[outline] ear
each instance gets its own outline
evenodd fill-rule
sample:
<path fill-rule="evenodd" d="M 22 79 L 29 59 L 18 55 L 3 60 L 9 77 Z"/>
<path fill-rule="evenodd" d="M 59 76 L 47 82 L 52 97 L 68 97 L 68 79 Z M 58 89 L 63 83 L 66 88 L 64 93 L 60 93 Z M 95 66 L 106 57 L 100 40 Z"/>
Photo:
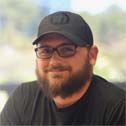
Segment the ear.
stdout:
<path fill-rule="evenodd" d="M 97 58 L 98 53 L 98 49 L 96 45 L 94 45 L 90 48 L 89 53 L 89 61 L 91 65 L 95 65 Z"/>

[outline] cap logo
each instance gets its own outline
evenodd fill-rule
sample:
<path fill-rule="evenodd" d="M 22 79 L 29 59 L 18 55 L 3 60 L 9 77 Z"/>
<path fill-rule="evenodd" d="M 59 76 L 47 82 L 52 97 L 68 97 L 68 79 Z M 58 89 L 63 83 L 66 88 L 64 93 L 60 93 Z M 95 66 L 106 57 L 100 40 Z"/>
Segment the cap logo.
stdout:
<path fill-rule="evenodd" d="M 64 14 L 65 13 L 61 13 L 59 14 L 53 15 L 51 18 L 51 23 L 54 24 L 67 24 L 69 22 L 69 18 L 68 15 Z"/>

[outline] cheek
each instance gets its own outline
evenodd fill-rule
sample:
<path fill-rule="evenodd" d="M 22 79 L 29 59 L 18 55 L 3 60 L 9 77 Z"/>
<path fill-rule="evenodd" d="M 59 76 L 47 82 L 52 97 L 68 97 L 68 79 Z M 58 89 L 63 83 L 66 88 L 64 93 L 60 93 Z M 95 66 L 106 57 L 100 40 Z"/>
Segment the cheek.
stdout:
<path fill-rule="evenodd" d="M 78 59 L 77 58 L 70 61 L 72 62 L 70 64 L 72 69 L 72 73 L 77 73 L 75 72 L 80 71 L 80 68 L 81 70 L 84 63 L 84 60 Z"/>
<path fill-rule="evenodd" d="M 48 62 L 46 61 L 40 60 L 42 59 L 37 59 L 36 62 L 37 67 L 39 68 L 43 68 L 47 66 L 48 64 Z"/>
<path fill-rule="evenodd" d="M 42 61 L 38 59 L 36 61 L 36 72 L 37 76 L 39 79 L 40 80 L 45 79 L 43 78 L 47 78 L 47 74 L 44 72 L 44 68 L 47 67 L 47 63 Z"/>
<path fill-rule="evenodd" d="M 79 71 L 83 71 L 81 70 L 86 68 L 84 68 L 85 66 L 85 65 L 89 63 L 89 59 L 88 54 L 87 56 L 83 56 L 83 59 L 82 56 L 78 57 L 75 58 L 71 60 L 71 64 L 73 73 L 75 73 Z"/>
<path fill-rule="evenodd" d="M 48 66 L 48 62 L 42 61 L 41 59 L 37 59 L 36 62 L 36 68 L 39 72 L 41 74 L 45 74 L 43 71 L 44 68 Z"/>

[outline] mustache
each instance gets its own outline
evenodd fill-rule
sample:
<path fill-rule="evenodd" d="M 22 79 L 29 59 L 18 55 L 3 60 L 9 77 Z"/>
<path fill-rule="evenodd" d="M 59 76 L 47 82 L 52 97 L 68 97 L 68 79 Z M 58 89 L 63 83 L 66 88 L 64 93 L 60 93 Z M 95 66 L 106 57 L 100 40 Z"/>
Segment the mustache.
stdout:
<path fill-rule="evenodd" d="M 54 66 L 51 66 L 44 68 L 44 72 L 49 72 L 54 70 L 65 71 L 71 71 L 72 68 L 69 66 L 56 65 L 52 65 Z"/>

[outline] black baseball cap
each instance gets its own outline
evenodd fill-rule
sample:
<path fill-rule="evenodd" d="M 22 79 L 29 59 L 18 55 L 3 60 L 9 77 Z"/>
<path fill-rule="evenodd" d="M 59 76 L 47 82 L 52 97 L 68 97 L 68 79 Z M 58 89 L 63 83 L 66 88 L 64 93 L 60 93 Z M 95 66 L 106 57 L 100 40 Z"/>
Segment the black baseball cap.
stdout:
<path fill-rule="evenodd" d="M 93 35 L 91 30 L 89 26 L 83 18 L 79 15 L 71 12 L 65 11 L 58 11 L 60 12 L 56 12 L 45 17 L 40 23 L 38 30 L 38 34 L 36 40 L 34 40 L 33 45 L 38 43 L 43 36 L 50 33 L 55 33 L 60 34 L 66 37 L 72 41 L 74 43 L 79 46 L 90 45 L 90 46 L 93 45 Z"/>

